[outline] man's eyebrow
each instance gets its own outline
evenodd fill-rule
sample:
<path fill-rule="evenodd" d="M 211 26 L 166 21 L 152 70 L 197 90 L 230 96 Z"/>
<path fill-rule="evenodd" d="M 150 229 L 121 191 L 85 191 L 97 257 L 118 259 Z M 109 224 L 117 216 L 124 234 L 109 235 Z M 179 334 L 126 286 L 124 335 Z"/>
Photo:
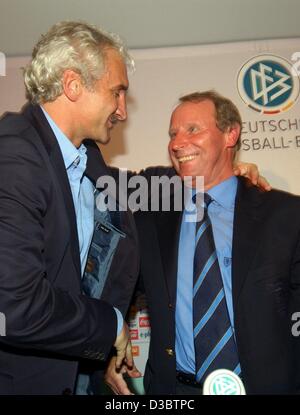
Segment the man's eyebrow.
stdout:
<path fill-rule="evenodd" d="M 112 88 L 115 90 L 123 90 L 127 91 L 128 89 L 128 85 L 120 84 L 118 85 L 117 85 L 114 87 Z"/>

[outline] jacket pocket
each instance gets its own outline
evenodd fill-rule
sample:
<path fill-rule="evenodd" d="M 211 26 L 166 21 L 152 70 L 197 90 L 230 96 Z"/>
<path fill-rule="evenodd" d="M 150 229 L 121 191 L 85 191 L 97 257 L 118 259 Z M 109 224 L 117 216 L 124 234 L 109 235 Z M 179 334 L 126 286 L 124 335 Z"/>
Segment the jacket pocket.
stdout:
<path fill-rule="evenodd" d="M 289 274 L 289 264 L 288 264 L 284 262 L 276 262 L 272 263 L 268 263 L 263 265 L 259 267 L 254 268 L 249 271 L 249 274 L 253 282 L 258 283 L 266 281 L 267 282 L 271 280 L 275 281 L 282 278 Z"/>
<path fill-rule="evenodd" d="M 83 289 L 85 294 L 93 298 L 100 298 L 111 266 L 112 260 L 118 245 L 121 238 L 126 238 L 125 234 L 109 222 L 103 219 L 96 221 L 93 237 L 88 256 L 87 264 L 83 280 Z"/>

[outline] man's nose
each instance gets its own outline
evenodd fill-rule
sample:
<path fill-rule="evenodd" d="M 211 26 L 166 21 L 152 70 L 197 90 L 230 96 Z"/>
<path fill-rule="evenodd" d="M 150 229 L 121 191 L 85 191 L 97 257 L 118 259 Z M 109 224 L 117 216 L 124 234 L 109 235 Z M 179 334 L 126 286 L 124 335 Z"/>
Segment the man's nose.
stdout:
<path fill-rule="evenodd" d="M 176 151 L 181 149 L 186 146 L 188 141 L 186 135 L 183 133 L 177 133 L 175 137 L 171 140 L 171 144 L 172 150 Z"/>
<path fill-rule="evenodd" d="M 121 94 L 118 100 L 118 106 L 116 111 L 115 112 L 116 118 L 121 121 L 123 121 L 127 119 L 127 109 L 126 96 L 125 94 Z"/>

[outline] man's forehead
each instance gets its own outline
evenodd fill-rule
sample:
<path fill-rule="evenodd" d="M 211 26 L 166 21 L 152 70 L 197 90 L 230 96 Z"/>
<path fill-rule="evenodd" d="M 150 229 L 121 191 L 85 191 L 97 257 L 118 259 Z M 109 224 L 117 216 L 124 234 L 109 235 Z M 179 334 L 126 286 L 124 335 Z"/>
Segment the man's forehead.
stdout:
<path fill-rule="evenodd" d="M 201 118 L 202 114 L 211 115 L 215 118 L 215 107 L 213 102 L 209 100 L 204 100 L 199 102 L 189 101 L 183 102 L 178 105 L 174 110 L 171 116 L 171 123 L 175 119 L 181 116 L 184 116 L 186 120 L 192 120 L 196 121 L 196 120 Z"/>
<path fill-rule="evenodd" d="M 126 68 L 122 69 L 120 67 L 112 65 L 114 66 L 108 66 L 106 72 L 103 77 L 104 78 L 105 77 L 107 81 L 110 88 L 114 90 L 127 90 L 129 86 L 129 83 Z"/>
<path fill-rule="evenodd" d="M 111 71 L 112 67 L 114 67 L 119 69 L 123 71 L 127 76 L 127 68 L 126 64 L 125 59 L 119 51 L 115 49 L 110 48 L 110 49 L 105 50 L 104 55 L 104 62 L 106 69 L 110 69 Z"/>

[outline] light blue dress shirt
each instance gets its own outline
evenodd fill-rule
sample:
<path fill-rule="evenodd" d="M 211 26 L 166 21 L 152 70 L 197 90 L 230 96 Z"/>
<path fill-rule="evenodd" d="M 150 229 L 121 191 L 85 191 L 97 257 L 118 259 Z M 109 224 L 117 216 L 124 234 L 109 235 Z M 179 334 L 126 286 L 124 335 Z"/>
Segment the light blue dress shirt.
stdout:
<path fill-rule="evenodd" d="M 94 210 L 95 206 L 94 193 L 95 188 L 93 184 L 84 174 L 87 162 L 86 148 L 82 143 L 78 150 L 61 130 L 45 110 L 41 107 L 54 134 L 58 142 L 62 154 L 68 177 L 70 185 L 76 216 L 81 266 L 81 275 L 83 276 L 86 265 L 89 250 L 94 230 Z M 123 318 L 121 312 L 115 307 L 118 321 L 117 333 L 119 334 L 123 326 Z"/>
<path fill-rule="evenodd" d="M 180 233 L 178 262 L 177 285 L 176 314 L 176 341 L 175 345 L 176 353 L 176 365 L 178 371 L 195 374 L 195 357 L 193 333 L 193 266 L 195 246 L 195 229 L 196 223 L 187 221 L 187 216 L 191 210 L 188 204 L 183 214 Z M 218 259 L 222 276 L 228 310 L 231 323 L 234 330 L 234 322 L 232 296 L 231 263 L 232 257 L 232 240 L 233 230 L 234 208 L 237 186 L 237 179 L 233 176 L 210 189 L 207 193 L 212 197 L 213 201 L 208 208 L 208 214 L 211 220 Z"/>

